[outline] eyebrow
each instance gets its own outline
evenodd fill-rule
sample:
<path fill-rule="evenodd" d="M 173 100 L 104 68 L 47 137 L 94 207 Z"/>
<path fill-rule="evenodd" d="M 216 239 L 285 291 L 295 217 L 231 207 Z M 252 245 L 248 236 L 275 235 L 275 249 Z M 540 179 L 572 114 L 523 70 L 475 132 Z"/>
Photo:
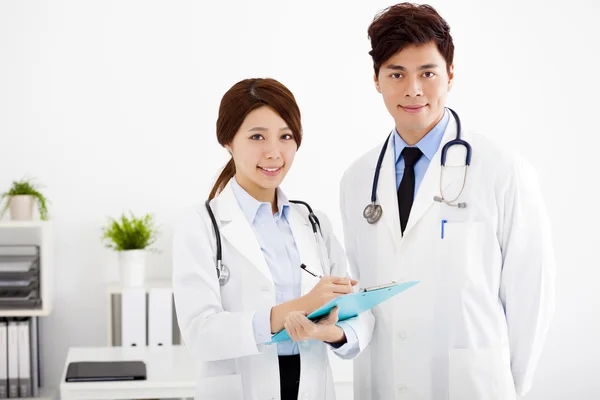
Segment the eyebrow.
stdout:
<path fill-rule="evenodd" d="M 395 70 L 406 71 L 405 67 L 401 65 L 390 64 L 385 67 L 387 69 Z M 419 67 L 418 69 L 421 70 L 438 68 L 439 67 L 437 64 L 429 63 L 431 64 L 426 64 Z"/>
<path fill-rule="evenodd" d="M 268 131 L 268 129 L 264 127 L 254 127 L 250 129 L 249 128 L 249 132 L 261 132 Z M 280 128 L 280 131 L 288 130 L 292 130 L 288 127 L 287 126 Z"/>

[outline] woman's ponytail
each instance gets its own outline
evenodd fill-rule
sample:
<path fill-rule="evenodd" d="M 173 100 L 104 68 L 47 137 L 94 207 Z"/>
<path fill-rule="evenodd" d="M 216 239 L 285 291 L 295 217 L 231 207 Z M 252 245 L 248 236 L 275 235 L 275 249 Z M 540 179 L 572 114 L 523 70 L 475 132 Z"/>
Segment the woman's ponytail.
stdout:
<path fill-rule="evenodd" d="M 211 191 L 209 196 L 209 200 L 211 200 L 218 194 L 223 190 L 229 181 L 234 176 L 236 171 L 234 162 L 233 158 L 230 159 L 217 179 Z"/>

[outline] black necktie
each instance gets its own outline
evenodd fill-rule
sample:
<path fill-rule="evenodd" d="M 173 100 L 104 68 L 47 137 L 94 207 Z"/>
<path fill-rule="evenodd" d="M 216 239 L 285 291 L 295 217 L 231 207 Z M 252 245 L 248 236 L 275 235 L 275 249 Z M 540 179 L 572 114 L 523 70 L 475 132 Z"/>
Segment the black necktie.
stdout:
<path fill-rule="evenodd" d="M 421 150 L 415 147 L 405 147 L 402 152 L 405 164 L 403 176 L 397 192 L 401 230 L 403 234 L 409 218 L 411 208 L 413 203 L 415 184 L 414 164 L 419 160 L 422 155 Z"/>

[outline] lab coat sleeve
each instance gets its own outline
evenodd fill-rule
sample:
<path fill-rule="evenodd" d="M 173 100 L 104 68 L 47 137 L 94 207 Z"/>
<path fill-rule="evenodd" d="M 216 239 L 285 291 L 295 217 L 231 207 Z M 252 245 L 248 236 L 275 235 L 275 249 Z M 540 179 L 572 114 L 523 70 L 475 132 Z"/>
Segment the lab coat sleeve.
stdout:
<path fill-rule="evenodd" d="M 344 235 L 345 252 L 349 266 L 350 274 L 352 278 L 358 280 L 360 285 L 360 272 L 355 254 L 356 249 L 354 236 L 349 221 L 347 213 L 348 213 L 347 207 L 345 201 L 346 192 L 345 187 L 347 183 L 347 175 L 344 175 L 340 187 L 340 208 L 342 217 L 343 237 Z"/>
<path fill-rule="evenodd" d="M 374 326 L 374 318 L 371 311 L 366 311 L 353 318 L 346 320 L 342 328 L 346 332 L 346 328 L 351 328 L 355 335 L 350 334 L 347 338 L 348 342 L 344 345 L 334 350 L 334 353 L 343 359 L 351 359 L 357 356 L 367 347 L 371 340 Z M 346 256 L 340 243 L 335 236 L 330 220 L 324 214 L 320 213 L 317 216 L 320 222 L 321 227 L 330 261 L 330 275 L 339 276 L 349 276 L 347 268 Z"/>
<path fill-rule="evenodd" d="M 351 359 L 355 357 L 359 354 L 360 348 L 357 335 L 349 321 L 343 321 L 336 323 L 344 332 L 347 341 L 343 345 L 329 344 L 332 349 L 340 358 L 347 359 Z"/>
<path fill-rule="evenodd" d="M 271 340 L 272 335 L 271 330 L 270 317 L 272 308 L 269 307 L 258 311 L 254 314 L 253 323 L 253 327 L 256 344 L 262 344 Z"/>
<path fill-rule="evenodd" d="M 198 210 L 193 210 L 186 214 L 175 230 L 173 240 L 173 271 L 172 282 L 177 318 L 184 343 L 190 350 L 195 360 L 200 362 L 230 359 L 257 354 L 261 351 L 256 343 L 253 325 L 255 311 L 241 312 L 225 312 L 221 304 L 220 289 L 215 268 L 215 252 L 210 241 L 215 239 L 211 232 L 212 226 L 207 222 L 208 216 L 203 219 Z"/>
<path fill-rule="evenodd" d="M 524 395 L 530 390 L 535 372 L 555 308 L 555 278 L 556 272 L 549 219 L 546 212 L 544 201 L 535 171 L 521 160 L 514 164 L 504 192 L 504 206 L 499 210 L 501 215 L 498 234 L 501 245 L 503 261 L 500 290 L 500 298 L 504 306 L 507 321 L 511 354 L 511 367 L 517 395 Z"/>

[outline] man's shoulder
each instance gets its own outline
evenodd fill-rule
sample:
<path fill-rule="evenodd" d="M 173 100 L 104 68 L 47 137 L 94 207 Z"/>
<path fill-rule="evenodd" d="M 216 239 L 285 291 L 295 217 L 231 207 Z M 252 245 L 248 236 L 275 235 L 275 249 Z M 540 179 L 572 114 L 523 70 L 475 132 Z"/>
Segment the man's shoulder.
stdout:
<path fill-rule="evenodd" d="M 480 133 L 473 132 L 469 132 L 467 136 L 468 140 L 472 147 L 473 156 L 471 165 L 475 164 L 492 178 L 497 180 L 497 185 L 504 187 L 508 184 L 514 183 L 516 181 L 525 180 L 532 182 L 537 179 L 537 172 L 533 164 L 523 154 L 518 151 L 509 143 L 500 142 Z"/>
<path fill-rule="evenodd" d="M 471 143 L 473 154 L 478 153 L 478 159 L 483 162 L 488 163 L 493 163 L 495 169 L 500 169 L 517 165 L 527 165 L 528 163 L 526 159 L 512 147 L 507 143 L 502 143 L 480 133 L 472 131 L 468 133 L 468 141 Z"/>
<path fill-rule="evenodd" d="M 350 165 L 345 171 L 342 178 L 342 185 L 349 180 L 353 180 L 360 176 L 365 176 L 364 171 L 375 170 L 377 162 L 381 149 L 382 143 L 381 143 L 364 153 L 360 156 L 353 162 Z"/>

